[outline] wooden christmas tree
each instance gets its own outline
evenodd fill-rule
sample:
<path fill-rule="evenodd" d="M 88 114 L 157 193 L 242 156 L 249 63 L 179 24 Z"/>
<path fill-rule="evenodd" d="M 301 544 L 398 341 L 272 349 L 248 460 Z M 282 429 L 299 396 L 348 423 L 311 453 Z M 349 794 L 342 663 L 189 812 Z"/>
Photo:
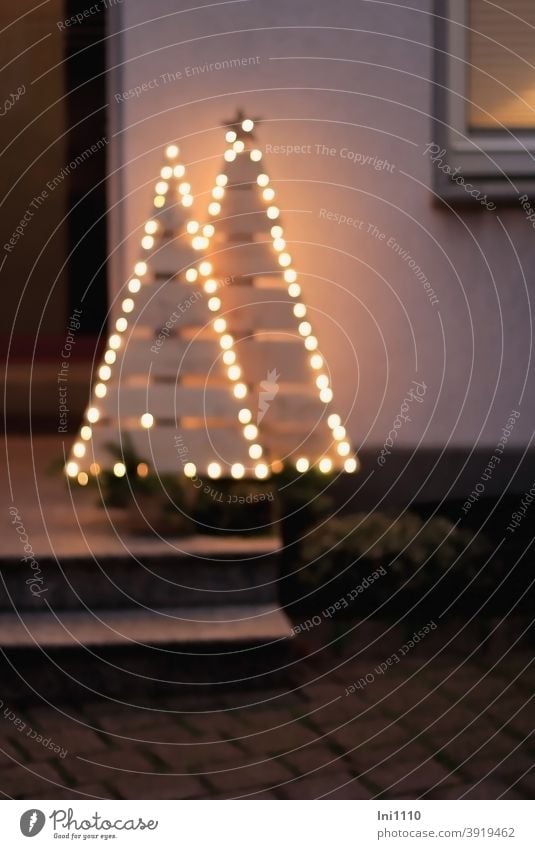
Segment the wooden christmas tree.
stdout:
<path fill-rule="evenodd" d="M 228 125 L 223 172 L 217 176 L 208 210 L 210 221 L 208 235 L 199 236 L 198 244 L 208 256 L 209 276 L 202 285 L 209 298 L 208 307 L 213 314 L 212 329 L 217 336 L 220 349 L 219 359 L 227 377 L 227 390 L 241 403 L 236 422 L 241 432 L 230 452 L 223 454 L 212 470 L 215 474 L 234 477 L 253 476 L 262 480 L 290 463 L 301 473 L 316 465 L 324 474 L 339 469 L 354 473 L 357 465 L 339 415 L 331 410 L 332 391 L 326 369 L 285 241 L 273 188 L 262 164 L 262 153 L 254 144 L 254 121 L 240 114 Z M 195 270 L 200 274 L 207 268 L 205 259 Z M 243 440 L 248 444 L 244 455 Z"/>

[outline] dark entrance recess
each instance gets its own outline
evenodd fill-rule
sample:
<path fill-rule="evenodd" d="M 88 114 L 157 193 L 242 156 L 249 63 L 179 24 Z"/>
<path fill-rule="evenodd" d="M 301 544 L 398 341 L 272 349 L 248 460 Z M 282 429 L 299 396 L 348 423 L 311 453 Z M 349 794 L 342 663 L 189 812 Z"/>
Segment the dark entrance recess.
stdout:
<path fill-rule="evenodd" d="M 75 168 L 69 176 L 69 196 L 68 235 L 70 259 L 68 265 L 69 313 L 83 301 L 83 312 L 81 334 L 96 336 L 102 331 L 107 309 L 107 281 L 106 274 L 107 242 L 106 215 L 106 165 L 107 145 L 103 144 L 99 150 L 86 158 L 82 167 Z M 65 29 L 65 86 L 67 93 L 68 152 L 67 162 L 71 161 L 107 135 L 106 88 L 106 31 L 107 11 L 103 6 L 98 14 L 88 15 L 80 23 Z M 65 18 L 81 13 L 88 7 L 85 0 L 65 0 Z"/>

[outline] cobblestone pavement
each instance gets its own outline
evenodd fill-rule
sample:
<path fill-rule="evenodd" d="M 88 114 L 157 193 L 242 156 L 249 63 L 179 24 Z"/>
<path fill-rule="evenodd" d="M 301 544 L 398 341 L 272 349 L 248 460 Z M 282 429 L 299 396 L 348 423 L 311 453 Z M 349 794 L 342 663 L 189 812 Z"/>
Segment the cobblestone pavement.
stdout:
<path fill-rule="evenodd" d="M 535 691 L 535 670 L 531 653 L 520 649 L 501 658 L 480 652 L 464 663 L 462 657 L 442 653 L 432 660 L 416 651 L 381 675 L 373 672 L 377 662 L 353 659 L 347 645 L 342 651 L 301 658 L 285 685 L 276 690 L 246 689 L 215 698 L 201 686 L 145 708 L 105 701 L 69 706 L 0 707 L 0 788 L 5 796 L 16 798 L 246 798 L 281 799 L 532 798 L 535 791 L 533 695 Z M 347 696 L 346 687 L 367 675 L 374 680 Z M 53 745 L 68 751 L 55 753 Z"/>

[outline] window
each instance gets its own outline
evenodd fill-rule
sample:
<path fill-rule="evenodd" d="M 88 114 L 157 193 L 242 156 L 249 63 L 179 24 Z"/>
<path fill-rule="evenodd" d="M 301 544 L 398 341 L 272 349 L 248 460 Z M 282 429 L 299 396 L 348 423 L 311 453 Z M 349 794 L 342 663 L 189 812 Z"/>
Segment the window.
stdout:
<path fill-rule="evenodd" d="M 467 179 L 472 177 L 482 192 L 489 192 L 494 198 L 513 199 L 518 193 L 535 189 L 535 2 L 531 0 L 513 0 L 500 4 L 491 0 L 437 0 L 435 7 L 435 43 L 436 47 L 435 88 L 436 139 L 446 151 L 449 166 Z M 440 194 L 450 197 L 470 197 L 441 171 L 437 179 L 437 188 Z"/>

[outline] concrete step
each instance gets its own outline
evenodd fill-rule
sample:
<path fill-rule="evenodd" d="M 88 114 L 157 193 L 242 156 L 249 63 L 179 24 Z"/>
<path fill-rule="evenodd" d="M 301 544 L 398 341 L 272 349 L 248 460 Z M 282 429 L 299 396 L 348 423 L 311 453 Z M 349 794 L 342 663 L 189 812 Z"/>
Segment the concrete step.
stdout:
<path fill-rule="evenodd" d="M 180 541 L 180 550 L 165 553 L 148 544 L 139 543 L 137 549 L 119 554 L 93 556 L 40 556 L 36 564 L 22 563 L 19 557 L 4 558 L 0 570 L 0 613 L 28 611 L 41 613 L 49 607 L 55 611 L 78 610 L 121 610 L 139 607 L 158 608 L 236 607 L 242 605 L 275 605 L 277 600 L 278 561 L 276 553 L 279 545 L 277 539 L 228 539 L 215 537 Z"/>
<path fill-rule="evenodd" d="M 234 642 L 265 643 L 290 637 L 290 623 L 279 607 L 242 605 L 234 607 L 229 606 L 186 608 L 147 609 L 49 612 L 0 615 L 0 645 L 4 648 L 20 648 L 38 649 L 129 644 L 144 647 L 198 643 Z"/>

